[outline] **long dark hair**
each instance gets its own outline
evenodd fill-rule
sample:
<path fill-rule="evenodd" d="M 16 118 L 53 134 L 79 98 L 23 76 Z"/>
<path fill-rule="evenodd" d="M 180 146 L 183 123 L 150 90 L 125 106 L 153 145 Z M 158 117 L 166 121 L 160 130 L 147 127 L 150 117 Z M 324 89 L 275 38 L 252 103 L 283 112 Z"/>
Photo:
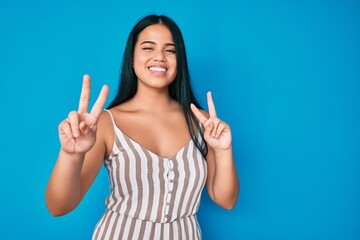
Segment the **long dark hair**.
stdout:
<path fill-rule="evenodd" d="M 181 31 L 174 21 L 168 17 L 161 15 L 149 15 L 140 20 L 133 28 L 129 35 L 126 45 L 123 57 L 120 78 L 120 84 L 117 95 L 108 107 L 108 109 L 116 106 L 134 97 L 137 90 L 137 77 L 133 68 L 134 50 L 140 32 L 150 25 L 159 24 L 159 23 L 164 25 L 168 28 L 172 35 L 176 50 L 177 72 L 175 79 L 169 86 L 169 91 L 170 97 L 177 101 L 181 105 L 191 137 L 194 142 L 196 147 L 200 150 L 203 156 L 205 157 L 207 153 L 207 146 L 205 141 L 203 138 L 203 131 L 197 119 L 192 112 L 190 108 L 190 103 L 193 103 L 196 107 L 201 108 L 192 90 L 190 82 L 190 76 L 187 61 L 185 46 Z M 196 136 L 197 132 L 200 132 L 202 140 L 201 143 Z M 193 123 L 195 123 L 195 129 Z"/>

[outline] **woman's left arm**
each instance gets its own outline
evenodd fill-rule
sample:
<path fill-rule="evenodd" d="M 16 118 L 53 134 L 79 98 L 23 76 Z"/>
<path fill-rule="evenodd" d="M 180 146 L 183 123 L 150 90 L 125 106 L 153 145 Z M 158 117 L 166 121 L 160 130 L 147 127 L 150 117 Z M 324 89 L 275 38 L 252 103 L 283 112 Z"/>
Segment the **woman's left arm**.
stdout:
<path fill-rule="evenodd" d="M 207 163 L 208 173 L 206 184 L 209 195 L 212 200 L 220 206 L 229 210 L 235 206 L 239 192 L 239 183 L 234 162 L 232 148 L 232 139 L 229 125 L 217 118 L 216 112 L 211 93 L 209 91 L 207 97 L 209 113 L 199 110 L 192 103 L 191 106 L 192 111 L 204 127 L 204 138 L 208 145 Z"/>

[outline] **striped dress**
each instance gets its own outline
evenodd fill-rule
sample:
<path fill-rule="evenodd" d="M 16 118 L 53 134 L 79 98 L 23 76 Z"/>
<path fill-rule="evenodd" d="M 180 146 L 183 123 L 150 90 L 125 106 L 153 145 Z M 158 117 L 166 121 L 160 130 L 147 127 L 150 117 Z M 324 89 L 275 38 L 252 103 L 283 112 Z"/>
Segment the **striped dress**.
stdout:
<path fill-rule="evenodd" d="M 104 164 L 108 172 L 110 184 L 110 194 L 105 201 L 107 209 L 96 226 L 93 235 L 92 240 L 107 239 L 183 239 L 201 239 L 201 232 L 196 215 L 199 205 L 202 191 L 205 184 L 207 172 L 206 162 L 201 153 L 196 147 L 192 139 L 172 157 L 167 158 L 159 156 L 145 148 L 122 132 L 116 125 L 111 112 L 107 110 L 111 116 L 112 122 L 114 126 L 115 134 L 113 149 L 108 159 L 105 159 Z M 200 135 L 196 136 L 200 139 Z"/>

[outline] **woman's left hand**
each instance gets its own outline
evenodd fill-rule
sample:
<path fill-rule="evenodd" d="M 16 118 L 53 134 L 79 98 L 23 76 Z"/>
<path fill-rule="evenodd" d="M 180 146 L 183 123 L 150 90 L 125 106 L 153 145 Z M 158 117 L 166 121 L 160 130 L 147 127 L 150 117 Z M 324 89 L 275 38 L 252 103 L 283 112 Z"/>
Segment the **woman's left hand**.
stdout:
<path fill-rule="evenodd" d="M 204 133 L 204 137 L 208 145 L 215 150 L 227 150 L 231 148 L 231 144 L 232 140 L 230 128 L 228 124 L 222 121 L 217 117 L 214 103 L 212 97 L 211 92 L 207 92 L 207 98 L 209 113 L 209 117 L 203 113 L 193 104 L 190 105 L 191 109 L 199 121 L 201 122 L 205 129 Z"/>

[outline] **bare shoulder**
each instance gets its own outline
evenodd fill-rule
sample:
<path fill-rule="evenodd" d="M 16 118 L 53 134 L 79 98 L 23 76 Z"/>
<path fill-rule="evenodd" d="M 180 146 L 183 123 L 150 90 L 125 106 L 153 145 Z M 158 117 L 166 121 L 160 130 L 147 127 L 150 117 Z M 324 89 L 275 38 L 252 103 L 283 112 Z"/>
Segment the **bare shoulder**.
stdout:
<path fill-rule="evenodd" d="M 100 115 L 97 126 L 97 141 L 98 141 L 102 142 L 105 146 L 106 150 L 106 154 L 107 156 L 111 153 L 112 147 L 114 140 L 114 128 L 112 122 L 112 120 L 109 112 L 105 111 L 103 111 Z"/>
<path fill-rule="evenodd" d="M 112 114 L 116 121 L 120 114 L 122 117 L 127 114 L 136 112 L 135 108 L 134 108 L 130 102 L 126 102 L 122 103 L 109 109 L 110 110 Z"/>
<path fill-rule="evenodd" d="M 112 126 L 112 122 L 111 117 L 109 112 L 105 111 L 103 111 L 100 115 L 99 119 L 98 120 L 98 128 L 99 128 L 103 131 L 105 131 L 111 128 Z"/>

